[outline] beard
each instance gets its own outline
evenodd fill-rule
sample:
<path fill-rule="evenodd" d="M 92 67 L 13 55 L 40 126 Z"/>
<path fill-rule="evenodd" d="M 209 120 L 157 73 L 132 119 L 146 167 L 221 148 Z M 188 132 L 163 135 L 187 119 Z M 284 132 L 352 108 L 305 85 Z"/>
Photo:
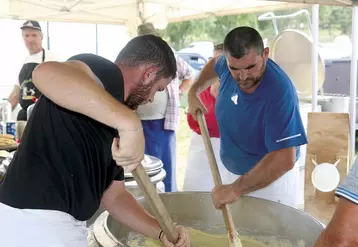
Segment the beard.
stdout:
<path fill-rule="evenodd" d="M 130 91 L 126 101 L 124 102 L 126 106 L 133 110 L 135 110 L 137 109 L 139 105 L 146 104 L 149 100 L 149 96 L 152 89 L 155 84 L 156 81 L 154 80 L 145 86 L 143 82 L 139 83 L 133 88 Z"/>
<path fill-rule="evenodd" d="M 242 89 L 250 89 L 254 87 L 262 80 L 263 76 L 262 74 L 260 77 L 256 77 L 248 78 L 244 81 L 242 81 L 238 80 L 237 82 L 238 86 Z"/>

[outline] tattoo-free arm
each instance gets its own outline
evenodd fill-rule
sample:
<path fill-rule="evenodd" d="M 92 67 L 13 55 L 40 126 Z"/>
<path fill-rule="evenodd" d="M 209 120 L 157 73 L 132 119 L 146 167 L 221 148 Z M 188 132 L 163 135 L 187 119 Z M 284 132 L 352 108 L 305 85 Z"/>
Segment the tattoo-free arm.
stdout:
<path fill-rule="evenodd" d="M 193 83 L 191 88 L 189 92 L 193 92 L 199 95 L 199 94 L 213 84 L 219 79 L 218 76 L 215 71 L 215 66 L 219 56 L 213 58 L 204 66 L 195 82 Z"/>
<path fill-rule="evenodd" d="M 358 233 L 357 235 L 358 227 L 358 205 L 344 198 L 340 198 L 335 212 L 332 219 L 325 230 L 321 234 L 313 247 L 349 247 L 358 246 Z"/>
<path fill-rule="evenodd" d="M 102 198 L 102 202 L 107 211 L 119 222 L 137 232 L 152 238 L 154 239 L 158 239 L 161 229 L 157 220 L 146 211 L 137 201 L 126 189 L 123 181 L 114 181 L 112 185 L 109 188 L 104 194 Z"/>
<path fill-rule="evenodd" d="M 254 168 L 234 182 L 234 186 L 233 188 L 236 194 L 240 195 L 249 193 L 265 187 L 275 181 L 283 175 L 294 167 L 296 156 L 296 146 L 291 148 L 287 148 L 271 152 L 264 156 L 254 167 Z"/>
<path fill-rule="evenodd" d="M 141 126 L 140 120 L 135 113 L 117 100 L 108 93 L 97 83 L 91 70 L 85 63 L 78 61 L 72 61 L 68 62 L 48 62 L 40 64 L 33 72 L 33 81 L 36 87 L 48 98 L 60 106 L 75 112 L 77 112 L 92 118 L 102 123 L 117 129 L 122 128 L 137 128 Z"/>

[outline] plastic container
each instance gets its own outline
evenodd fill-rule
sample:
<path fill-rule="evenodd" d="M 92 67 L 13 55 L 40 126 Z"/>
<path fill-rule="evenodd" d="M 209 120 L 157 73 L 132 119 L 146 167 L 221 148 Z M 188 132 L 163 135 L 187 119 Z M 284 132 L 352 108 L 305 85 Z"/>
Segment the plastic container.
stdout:
<path fill-rule="evenodd" d="M 0 134 L 7 134 L 6 131 L 6 123 L 4 121 L 0 121 Z"/>

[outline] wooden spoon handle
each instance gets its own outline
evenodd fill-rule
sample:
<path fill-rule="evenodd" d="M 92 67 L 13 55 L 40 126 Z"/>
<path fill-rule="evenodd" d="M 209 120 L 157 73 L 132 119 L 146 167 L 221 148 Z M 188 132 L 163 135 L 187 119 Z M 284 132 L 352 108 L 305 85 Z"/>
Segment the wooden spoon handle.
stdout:
<path fill-rule="evenodd" d="M 157 220 L 163 232 L 169 241 L 173 243 L 177 243 L 179 236 L 177 232 L 173 222 L 169 215 L 169 214 L 159 196 L 156 190 L 150 180 L 150 179 L 141 163 L 132 173 L 133 176 L 142 192 L 143 192 L 147 202 L 154 216 Z"/>
<path fill-rule="evenodd" d="M 209 134 L 204 116 L 199 109 L 196 116 L 198 121 L 201 133 L 206 150 L 214 182 L 215 186 L 222 185 L 222 182 L 218 167 L 213 149 L 210 139 Z M 240 247 L 242 245 L 237 233 L 236 228 L 234 224 L 229 206 L 226 204 L 221 208 L 223 215 L 224 220 L 229 236 L 229 242 L 230 246 Z"/>

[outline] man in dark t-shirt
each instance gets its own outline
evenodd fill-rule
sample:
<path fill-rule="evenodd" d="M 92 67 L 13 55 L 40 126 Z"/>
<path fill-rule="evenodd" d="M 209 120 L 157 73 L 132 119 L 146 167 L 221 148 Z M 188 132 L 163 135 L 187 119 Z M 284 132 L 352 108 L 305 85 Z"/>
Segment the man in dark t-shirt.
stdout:
<path fill-rule="evenodd" d="M 25 246 L 48 247 L 54 246 L 81 247 L 87 246 L 85 222 L 95 213 L 101 202 L 116 220 L 138 232 L 155 239 L 159 239 L 167 246 L 173 246 L 162 233 L 158 222 L 143 209 L 125 188 L 123 167 L 129 170 L 135 169 L 144 157 L 144 139 L 141 123 L 134 111 L 138 106 L 152 100 L 156 92 L 164 89 L 176 74 L 176 64 L 173 52 L 165 41 L 155 36 L 148 35 L 132 39 L 119 54 L 115 63 L 101 57 L 90 54 L 82 54 L 72 57 L 65 63 L 52 62 L 44 63 L 37 67 L 33 74 L 33 80 L 36 86 L 43 94 L 38 101 L 29 119 L 20 145 L 0 186 L 0 229 L 2 246 Z M 180 238 L 176 246 L 189 246 L 187 231 L 181 227 L 177 227 Z M 23 237 L 17 237 L 20 231 Z"/>

